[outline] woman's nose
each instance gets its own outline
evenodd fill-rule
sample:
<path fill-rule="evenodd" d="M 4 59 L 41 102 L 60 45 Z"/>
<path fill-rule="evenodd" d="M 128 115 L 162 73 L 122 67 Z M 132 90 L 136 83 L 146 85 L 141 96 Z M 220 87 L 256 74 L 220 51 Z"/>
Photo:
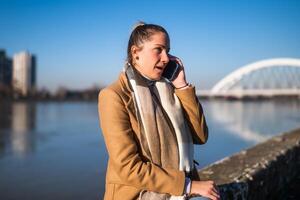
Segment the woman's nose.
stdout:
<path fill-rule="evenodd" d="M 165 51 L 164 50 L 162 54 L 161 61 L 164 63 L 168 63 L 169 61 L 169 57 L 167 52 Z"/>

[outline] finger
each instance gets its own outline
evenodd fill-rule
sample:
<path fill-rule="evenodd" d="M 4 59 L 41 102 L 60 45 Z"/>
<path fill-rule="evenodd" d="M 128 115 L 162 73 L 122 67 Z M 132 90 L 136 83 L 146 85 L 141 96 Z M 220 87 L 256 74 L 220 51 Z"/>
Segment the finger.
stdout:
<path fill-rule="evenodd" d="M 176 61 L 177 62 L 182 66 L 183 66 L 183 64 L 181 60 L 177 57 L 173 55 L 169 54 L 168 55 L 169 59 L 172 60 Z"/>
<path fill-rule="evenodd" d="M 176 61 L 176 62 L 182 66 L 183 66 L 183 64 L 181 60 L 177 57 L 170 54 L 169 55 L 169 59 L 172 60 Z"/>
<path fill-rule="evenodd" d="M 216 193 L 219 194 L 219 190 L 218 189 L 214 187 L 214 188 L 211 189 Z"/>
<path fill-rule="evenodd" d="M 203 197 L 206 197 L 212 200 L 218 200 L 218 198 L 211 194 L 208 194 Z"/>
<path fill-rule="evenodd" d="M 176 58 L 176 60 L 181 67 L 183 68 L 183 64 L 182 61 L 178 58 Z"/>
<path fill-rule="evenodd" d="M 221 196 L 217 193 L 213 191 L 210 193 L 210 194 L 216 198 L 219 199 L 220 197 Z"/>

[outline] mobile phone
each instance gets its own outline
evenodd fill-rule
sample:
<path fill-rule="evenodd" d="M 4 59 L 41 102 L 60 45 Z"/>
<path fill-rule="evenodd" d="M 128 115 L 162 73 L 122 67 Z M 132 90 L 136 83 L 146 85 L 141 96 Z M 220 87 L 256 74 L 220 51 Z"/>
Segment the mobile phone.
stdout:
<path fill-rule="evenodd" d="M 181 67 L 180 66 L 176 61 L 170 60 L 165 68 L 163 74 L 161 75 L 171 81 L 175 79 L 180 71 Z"/>

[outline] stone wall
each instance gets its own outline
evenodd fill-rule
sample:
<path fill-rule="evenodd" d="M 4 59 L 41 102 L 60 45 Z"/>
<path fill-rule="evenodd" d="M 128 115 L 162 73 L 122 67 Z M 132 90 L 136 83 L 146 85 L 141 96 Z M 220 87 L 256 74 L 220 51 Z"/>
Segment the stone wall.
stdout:
<path fill-rule="evenodd" d="M 199 171 L 200 176 L 202 180 L 214 180 L 219 187 L 222 199 L 247 199 L 251 200 L 272 199 L 277 199 L 280 192 L 286 185 L 290 183 L 293 178 L 300 173 L 300 128 L 274 137 L 249 149 L 240 152 L 232 156 L 223 159 Z"/>

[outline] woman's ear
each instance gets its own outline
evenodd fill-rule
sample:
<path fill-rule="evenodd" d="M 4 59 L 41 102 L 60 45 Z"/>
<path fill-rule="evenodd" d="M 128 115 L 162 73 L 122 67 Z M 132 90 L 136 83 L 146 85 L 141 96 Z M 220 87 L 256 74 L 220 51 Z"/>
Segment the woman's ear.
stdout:
<path fill-rule="evenodd" d="M 131 52 L 132 58 L 138 60 L 138 53 L 140 49 L 135 45 L 134 44 L 131 48 Z"/>

